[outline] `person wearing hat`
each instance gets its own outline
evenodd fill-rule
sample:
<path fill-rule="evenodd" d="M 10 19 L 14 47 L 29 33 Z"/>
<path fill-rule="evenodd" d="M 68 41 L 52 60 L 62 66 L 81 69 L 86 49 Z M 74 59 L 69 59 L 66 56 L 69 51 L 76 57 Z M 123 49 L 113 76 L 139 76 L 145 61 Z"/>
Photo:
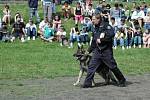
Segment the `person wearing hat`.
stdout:
<path fill-rule="evenodd" d="M 107 23 L 103 23 L 102 20 L 102 16 L 100 15 L 95 15 L 92 17 L 92 21 L 94 26 L 93 33 L 93 37 L 91 45 L 89 50 L 87 51 L 92 52 L 93 52 L 91 60 L 90 60 L 87 72 L 87 76 L 86 77 L 83 85 L 82 88 L 91 88 L 92 86 L 92 81 L 94 77 L 94 75 L 97 69 L 102 67 L 101 64 L 103 63 L 109 67 L 109 68 L 113 73 L 117 79 L 118 81 L 118 86 L 121 87 L 125 87 L 126 85 L 126 80 L 124 76 L 118 67 L 116 62 L 113 56 L 112 42 L 114 35 L 113 28 Z"/>

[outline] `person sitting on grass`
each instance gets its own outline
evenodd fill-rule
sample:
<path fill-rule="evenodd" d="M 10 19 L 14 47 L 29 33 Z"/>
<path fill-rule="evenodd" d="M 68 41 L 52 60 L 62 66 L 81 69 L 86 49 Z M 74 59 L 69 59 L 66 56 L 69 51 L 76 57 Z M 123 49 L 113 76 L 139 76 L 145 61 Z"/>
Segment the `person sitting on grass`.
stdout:
<path fill-rule="evenodd" d="M 27 24 L 26 25 L 26 29 L 25 27 L 27 35 L 27 39 L 30 40 L 30 38 L 33 38 L 34 41 L 36 36 L 37 30 L 36 25 L 34 24 L 32 19 L 31 18 Z"/>
<path fill-rule="evenodd" d="M 63 6 L 62 7 L 62 12 L 65 19 L 65 20 L 69 18 L 70 18 L 71 10 L 71 6 L 67 3 L 69 2 L 65 1 Z"/>
<path fill-rule="evenodd" d="M 38 33 L 40 34 L 37 34 L 41 36 L 39 37 L 43 36 L 45 26 L 48 25 L 48 18 L 46 16 L 42 22 L 40 22 L 39 26 L 39 30 Z"/>
<path fill-rule="evenodd" d="M 91 18 L 89 19 L 91 19 L 95 11 L 93 8 L 93 6 L 94 5 L 90 4 L 89 3 L 88 8 L 86 11 L 86 16 L 89 17 Z"/>
<path fill-rule="evenodd" d="M 119 43 L 123 51 L 125 48 L 124 46 L 125 42 L 124 44 L 125 33 L 124 28 L 119 28 L 116 34 L 115 33 L 114 42 L 114 49 L 118 48 L 117 47 L 118 42 L 119 40 Z"/>
<path fill-rule="evenodd" d="M 140 49 L 141 48 L 142 40 L 141 35 L 142 37 L 142 32 L 140 27 L 138 28 L 139 27 L 135 28 L 134 33 L 134 43 L 133 47 L 136 48 L 137 45 Z"/>
<path fill-rule="evenodd" d="M 73 48 L 73 44 L 76 40 L 79 44 L 80 41 L 79 38 L 79 34 L 76 32 L 74 26 L 72 29 L 71 27 L 70 38 L 70 44 L 69 48 Z"/>
<path fill-rule="evenodd" d="M 56 33 L 60 27 L 62 23 L 62 22 L 59 15 L 55 15 L 54 19 L 53 20 L 53 27 L 55 31 Z"/>
<path fill-rule="evenodd" d="M 145 30 L 145 31 L 143 35 L 143 40 L 144 48 L 150 48 L 150 29 L 149 29 Z"/>
<path fill-rule="evenodd" d="M 13 36 L 11 40 L 13 42 L 18 36 L 20 40 L 21 38 L 21 42 L 25 42 L 25 26 L 23 22 L 21 22 L 21 16 L 20 18 L 18 15 L 17 20 L 13 25 L 12 32 L 10 32 L 14 35 Z"/>
<path fill-rule="evenodd" d="M 18 12 L 15 14 L 14 21 L 17 22 L 17 18 L 20 17 L 21 21 L 21 22 L 25 22 L 24 21 L 20 13 Z"/>
<path fill-rule="evenodd" d="M 3 40 L 1 41 L 6 42 L 10 40 L 10 38 L 7 25 L 5 22 L 2 22 L 2 25 L 0 29 L 0 40 Z"/>
<path fill-rule="evenodd" d="M 11 12 L 9 8 L 9 5 L 6 4 L 4 7 L 3 14 L 3 22 L 4 22 L 9 25 L 10 25 L 11 17 Z"/>
<path fill-rule="evenodd" d="M 52 42 L 52 41 L 54 38 L 54 30 L 52 26 L 53 26 L 52 23 L 48 23 L 48 25 L 46 25 L 44 29 L 44 33 L 42 37 L 40 38 L 43 40 L 47 42 Z"/>
<path fill-rule="evenodd" d="M 83 23 L 83 27 L 84 26 L 87 28 L 87 32 L 91 31 L 92 27 L 92 22 L 90 18 L 88 17 L 84 17 Z"/>
<path fill-rule="evenodd" d="M 74 10 L 75 22 L 75 24 L 78 24 L 79 21 L 82 25 L 83 21 L 83 10 L 79 2 L 78 1 Z"/>
<path fill-rule="evenodd" d="M 64 27 L 61 26 L 56 34 L 57 38 L 57 39 L 60 43 L 60 46 L 66 45 L 64 43 L 65 40 L 66 42 L 66 33 Z"/>
<path fill-rule="evenodd" d="M 132 28 L 128 27 L 130 28 L 127 28 L 126 41 L 126 48 L 129 49 L 131 48 L 133 41 L 133 36 L 134 30 L 133 32 Z"/>
<path fill-rule="evenodd" d="M 80 33 L 80 43 L 83 45 L 87 44 L 88 46 L 89 38 L 88 33 L 86 29 L 86 27 L 83 27 Z"/>
<path fill-rule="evenodd" d="M 143 24 L 142 26 L 142 23 L 145 16 L 144 11 L 140 9 L 139 5 L 137 8 L 136 6 L 136 10 L 132 13 L 131 19 L 133 20 L 137 20 L 139 24 L 139 25 L 142 29 Z"/>
<path fill-rule="evenodd" d="M 145 29 L 150 29 L 150 10 L 144 18 L 144 29 L 147 30 Z"/>

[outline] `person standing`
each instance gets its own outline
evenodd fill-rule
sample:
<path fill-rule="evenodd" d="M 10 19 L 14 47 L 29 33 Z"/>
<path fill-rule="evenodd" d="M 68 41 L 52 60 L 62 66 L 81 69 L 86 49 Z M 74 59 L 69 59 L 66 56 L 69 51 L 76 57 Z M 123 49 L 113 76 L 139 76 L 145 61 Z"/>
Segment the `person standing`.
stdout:
<path fill-rule="evenodd" d="M 118 81 L 118 86 L 123 87 L 127 86 L 126 85 L 126 80 L 122 73 L 117 66 L 117 64 L 113 56 L 112 41 L 113 41 L 114 33 L 113 29 L 108 23 L 102 22 L 102 16 L 98 14 L 99 15 L 95 15 L 92 17 L 92 21 L 94 25 L 93 34 L 93 39 L 91 45 L 93 52 L 93 54 L 88 67 L 87 75 L 86 77 L 83 85 L 82 88 L 87 88 L 92 87 L 92 81 L 94 77 L 94 75 L 97 69 L 101 67 L 100 65 L 103 63 L 108 66 L 111 71 L 112 71 L 119 82 Z M 90 48 L 89 50 L 91 50 Z"/>
<path fill-rule="evenodd" d="M 28 0 L 29 9 L 30 15 L 30 19 L 32 19 L 34 15 L 35 17 L 36 15 L 36 20 L 38 24 L 40 22 L 40 18 L 38 12 L 38 0 Z"/>
<path fill-rule="evenodd" d="M 44 16 L 44 18 L 47 17 L 49 22 L 52 20 L 52 0 L 42 0 L 43 2 Z"/>

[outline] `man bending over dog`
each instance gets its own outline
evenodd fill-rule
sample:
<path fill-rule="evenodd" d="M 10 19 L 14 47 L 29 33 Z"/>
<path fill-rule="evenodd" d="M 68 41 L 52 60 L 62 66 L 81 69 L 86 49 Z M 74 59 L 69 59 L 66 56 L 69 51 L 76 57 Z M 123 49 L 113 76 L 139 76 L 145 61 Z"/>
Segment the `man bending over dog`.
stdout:
<path fill-rule="evenodd" d="M 112 71 L 119 82 L 118 81 L 118 86 L 123 87 L 127 86 L 125 84 L 126 80 L 121 72 L 117 66 L 117 64 L 113 56 L 112 42 L 114 35 L 112 27 L 107 23 L 103 22 L 102 21 L 102 16 L 98 14 L 92 17 L 92 21 L 94 25 L 94 29 L 93 38 L 92 42 L 91 47 L 93 47 L 95 48 L 93 52 L 93 54 L 88 67 L 87 75 L 86 77 L 83 85 L 82 88 L 87 88 L 92 87 L 92 81 L 94 77 L 94 75 L 97 69 L 102 67 L 100 65 L 103 63 L 108 66 L 111 71 Z"/>

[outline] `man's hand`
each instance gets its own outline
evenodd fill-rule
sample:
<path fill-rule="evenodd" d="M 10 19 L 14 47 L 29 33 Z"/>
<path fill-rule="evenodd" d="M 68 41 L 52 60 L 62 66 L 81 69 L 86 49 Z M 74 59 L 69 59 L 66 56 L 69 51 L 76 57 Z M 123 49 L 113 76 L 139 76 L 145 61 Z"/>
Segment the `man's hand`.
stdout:
<path fill-rule="evenodd" d="M 101 40 L 99 39 L 97 39 L 97 43 L 101 43 Z"/>

